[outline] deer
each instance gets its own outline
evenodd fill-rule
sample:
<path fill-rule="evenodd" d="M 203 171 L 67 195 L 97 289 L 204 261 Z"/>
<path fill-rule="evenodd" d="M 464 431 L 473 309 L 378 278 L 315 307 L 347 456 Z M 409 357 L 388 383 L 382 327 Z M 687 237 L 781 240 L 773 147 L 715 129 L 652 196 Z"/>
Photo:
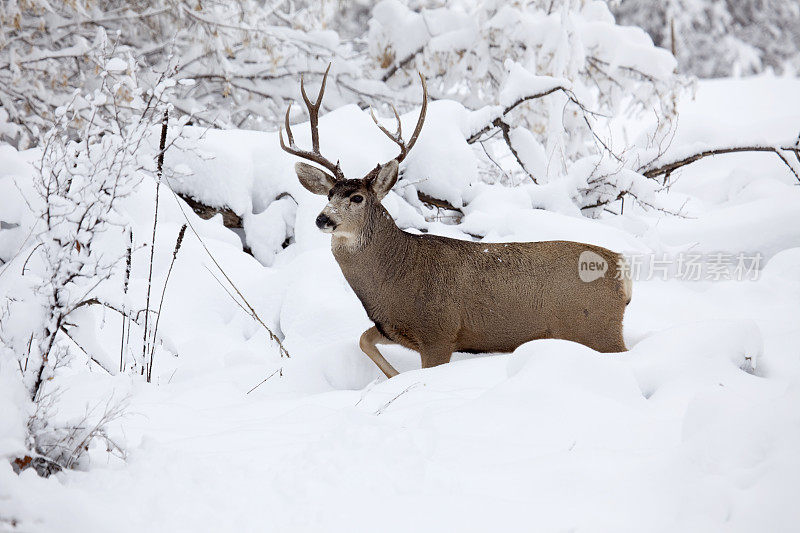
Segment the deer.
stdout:
<path fill-rule="evenodd" d="M 490 243 L 455 239 L 425 233 L 413 234 L 399 228 L 381 202 L 397 182 L 399 167 L 419 138 L 426 116 L 428 96 L 425 78 L 421 75 L 423 98 L 417 124 L 408 142 L 404 142 L 398 111 L 392 106 L 397 124 L 396 132 L 389 132 L 370 111 L 375 124 L 399 149 L 399 155 L 376 167 L 360 179 L 346 179 L 339 164 L 324 157 L 320 151 L 318 120 L 330 64 L 324 74 L 316 101 L 310 101 L 301 76 L 300 89 L 310 118 L 311 150 L 300 149 L 294 142 L 287 108 L 284 125 L 288 144 L 284 140 L 284 126 L 279 130 L 280 146 L 285 152 L 319 165 L 297 162 L 294 170 L 303 187 L 314 194 L 327 196 L 329 202 L 316 219 L 316 227 L 331 235 L 331 250 L 345 278 L 374 324 L 359 339 L 359 347 L 389 379 L 399 373 L 378 350 L 377 345 L 399 344 L 420 354 L 422 369 L 449 363 L 454 352 L 481 353 L 508 353 L 527 342 L 539 339 L 562 339 L 579 343 L 602 353 L 626 352 L 622 333 L 624 313 L 632 295 L 632 281 L 623 256 L 600 246 L 568 241 Z M 596 267 L 588 278 L 581 269 L 587 265 Z M 583 260 L 588 255 L 594 262 Z"/>

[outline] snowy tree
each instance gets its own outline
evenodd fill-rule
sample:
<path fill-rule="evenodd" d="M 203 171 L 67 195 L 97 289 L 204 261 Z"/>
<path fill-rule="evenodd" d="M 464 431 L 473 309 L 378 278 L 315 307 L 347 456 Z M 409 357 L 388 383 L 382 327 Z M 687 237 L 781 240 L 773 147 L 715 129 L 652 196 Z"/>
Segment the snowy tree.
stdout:
<path fill-rule="evenodd" d="M 0 71 L 0 137 L 20 147 L 38 144 L 54 118 L 54 110 L 70 101 L 74 88 L 92 91 L 92 74 L 104 67 L 94 62 L 92 50 L 98 49 L 97 28 L 110 37 L 101 45 L 125 62 L 127 71 L 136 73 L 142 84 L 152 84 L 166 72 L 178 82 L 172 103 L 176 112 L 203 126 L 276 130 L 290 101 L 297 97 L 297 80 L 316 81 L 332 61 L 332 82 L 324 106 L 328 110 L 353 102 L 363 107 L 392 102 L 406 110 L 420 102 L 414 82 L 417 70 L 428 78 L 432 97 L 456 100 L 471 110 L 483 110 L 484 123 L 477 123 L 468 141 L 489 156 L 483 159 L 483 176 L 493 182 L 517 174 L 541 184 L 569 174 L 571 166 L 582 158 L 611 160 L 620 168 L 634 168 L 623 155 L 627 147 L 611 136 L 616 118 L 635 116 L 652 118 L 649 131 L 626 132 L 652 146 L 665 141 L 674 125 L 675 96 L 680 87 L 669 52 L 654 47 L 642 30 L 617 26 L 603 2 L 580 0 L 507 2 L 382 2 L 371 8 L 363 1 L 347 7 L 335 2 L 184 1 L 175 4 L 161 2 L 141 4 L 113 2 L 51 5 L 45 2 L 6 2 L 1 7 L 0 61 L 7 66 Z M 601 205 L 624 194 L 615 184 L 600 198 L 596 185 L 610 183 L 605 173 L 580 177 L 572 199 L 580 207 Z M 110 116 L 114 110 L 103 104 L 96 112 Z M 509 154 L 517 163 L 506 163 Z"/>
<path fill-rule="evenodd" d="M 705 78 L 758 73 L 770 69 L 776 72 L 797 72 L 800 68 L 800 4 L 793 0 L 622 0 L 610 3 L 619 24 L 639 26 L 650 33 L 657 45 L 673 50 L 681 72 Z"/>
<path fill-rule="evenodd" d="M 190 0 L 177 2 L 131 2 L 51 3 L 35 0 L 2 2 L 0 10 L 0 137 L 22 147 L 38 144 L 42 133 L 54 119 L 53 110 L 69 102 L 74 87 L 91 91 L 92 75 L 101 67 L 93 62 L 90 51 L 97 46 L 94 35 L 99 27 L 110 37 L 109 43 L 147 82 L 172 69 L 171 76 L 182 82 L 174 102 L 178 112 L 194 116 L 194 121 L 219 127 L 259 127 L 265 118 L 269 125 L 281 117 L 285 98 L 295 96 L 297 76 L 311 77 L 322 72 L 333 57 L 337 58 L 337 68 L 347 72 L 349 49 L 328 26 L 343 17 L 333 1 L 297 3 L 242 1 L 230 2 Z"/>
<path fill-rule="evenodd" d="M 617 26 L 605 3 L 595 1 L 455 2 L 426 4 L 415 10 L 395 0 L 387 0 L 374 7 L 369 34 L 370 53 L 379 78 L 401 91 L 412 83 L 417 69 L 427 75 L 433 96 L 458 100 L 472 110 L 491 104 L 497 107 L 487 114 L 488 124 L 477 128 L 469 142 L 484 140 L 484 134 L 500 130 L 506 145 L 526 174 L 536 183 L 544 183 L 568 175 L 574 163 L 589 156 L 593 162 L 588 168 L 600 169 L 600 160 L 611 160 L 621 169 L 628 165 L 621 153 L 626 147 L 616 145 L 610 134 L 616 117 L 658 117 L 648 132 L 638 132 L 650 147 L 665 141 L 674 125 L 676 97 L 683 83 L 675 74 L 675 61 L 668 51 L 654 47 L 649 37 L 640 29 Z M 598 180 L 593 171 L 579 179 L 588 180 L 575 191 L 575 203 L 582 207 L 602 205 L 625 194 L 615 185 L 601 193 L 599 183 L 608 184 L 610 179 Z"/>

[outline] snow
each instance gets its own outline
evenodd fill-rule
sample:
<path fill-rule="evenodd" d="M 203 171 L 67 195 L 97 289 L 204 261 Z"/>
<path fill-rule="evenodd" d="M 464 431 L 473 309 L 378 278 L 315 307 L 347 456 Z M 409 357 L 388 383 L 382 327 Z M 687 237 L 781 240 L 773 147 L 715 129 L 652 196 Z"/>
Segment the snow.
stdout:
<path fill-rule="evenodd" d="M 468 130 L 469 114 L 460 104 L 450 101 L 437 101 L 429 104 L 426 117 L 426 121 L 417 143 L 407 157 L 404 181 L 413 185 L 420 191 L 436 198 L 442 199 L 457 207 L 463 206 L 463 193 L 469 186 L 477 181 L 477 162 L 475 154 L 465 140 Z M 410 118 L 404 126 L 403 131 L 412 131 L 418 114 L 412 112 L 404 117 Z"/>
<path fill-rule="evenodd" d="M 612 21 L 598 22 L 591 21 L 582 24 L 582 35 L 585 47 L 591 52 L 602 58 L 614 67 L 621 66 L 635 69 L 646 75 L 658 78 L 667 76 L 677 68 L 677 62 L 670 52 L 662 48 L 653 48 L 652 41 L 645 31 L 636 27 L 616 27 Z"/>
<path fill-rule="evenodd" d="M 293 159 L 280 150 L 275 133 L 184 129 L 184 151 L 168 151 L 169 185 L 212 205 L 228 205 L 244 217 L 244 236 L 255 257 L 242 253 L 242 241 L 216 218 L 203 222 L 162 185 L 153 282 L 160 296 L 178 230 L 188 220 L 267 325 L 280 335 L 292 358 L 281 358 L 273 342 L 212 277 L 217 271 L 194 233 L 188 230 L 166 291 L 153 384 L 126 374 L 112 376 L 78 366 L 61 370 L 62 395 L 57 418 L 68 421 L 110 398 L 129 397 L 128 415 L 110 425 L 111 436 L 129 452 L 124 463 L 99 447 L 89 450 L 90 468 L 40 478 L 30 469 L 16 475 L 6 460 L 0 461 L 0 525 L 13 519 L 23 531 L 298 531 L 793 531 L 798 519 L 800 424 L 800 328 L 800 198 L 792 176 L 773 158 L 726 156 L 687 167 L 667 195 L 690 200 L 690 218 L 672 218 L 626 205 L 622 217 L 583 218 L 568 197 L 575 183 L 525 183 L 515 187 L 479 182 L 475 149 L 466 144 L 473 116 L 454 101 L 431 101 L 426 125 L 385 205 L 404 227 L 494 242 L 554 239 L 578 240 L 633 254 L 671 249 L 763 253 L 765 262 L 756 281 L 636 280 L 625 320 L 626 354 L 607 355 L 561 340 L 527 342 L 512 354 L 455 355 L 452 364 L 421 371 L 418 355 L 395 345 L 380 348 L 402 374 L 387 381 L 358 347 L 358 336 L 371 324 L 330 253 L 330 238 L 315 229 L 313 219 L 326 202 L 301 187 L 292 172 Z M 674 150 L 697 142 L 727 142 L 732 128 L 783 136 L 800 115 L 800 103 L 763 98 L 763 94 L 797 94 L 800 82 L 790 79 L 760 78 L 701 82 L 695 102 L 684 102 Z M 0 219 L 20 226 L 0 233 L 0 294 L 21 290 L 22 248 L 31 224 L 20 198 L 30 195 L 30 162 L 37 153 L 0 148 Z M 322 153 L 339 158 L 347 177 L 359 177 L 396 154 L 397 149 L 357 106 L 345 106 L 320 117 Z M 145 181 L 120 207 L 131 220 L 136 244 L 128 305 L 143 307 L 155 187 Z M 24 449 L 23 391 L 15 385 L 14 368 L 3 362 L 0 366 L 0 456 L 13 457 Z M 88 307 L 75 317 L 85 331 L 81 341 L 112 369 L 119 360 L 120 316 Z M 418 190 L 463 207 L 464 218 L 456 225 L 425 219 L 412 202 Z M 542 154 L 522 132 L 514 132 L 532 168 L 541 172 Z M 307 123 L 293 127 L 298 146 L 310 146 Z M 413 130 L 418 109 L 402 116 L 404 133 Z M 566 181 L 585 179 L 576 167 Z"/>
<path fill-rule="evenodd" d="M 800 200 L 800 190 L 796 187 L 785 187 L 783 191 L 766 198 L 757 198 L 744 201 L 741 197 L 737 198 L 741 203 L 716 210 L 702 218 L 678 223 L 673 220 L 666 220 L 659 229 L 665 236 L 664 241 L 673 244 L 690 242 L 695 243 L 695 250 L 706 252 L 721 250 L 735 250 L 751 253 L 760 252 L 766 260 L 782 250 L 792 247 L 800 247 L 800 210 L 797 205 Z"/>
<path fill-rule="evenodd" d="M 678 159 L 690 151 L 711 147 L 768 144 L 794 145 L 798 137 L 798 121 L 800 117 L 800 106 L 796 103 L 797 79 L 781 78 L 769 75 L 742 79 L 705 80 L 695 95 L 682 103 L 683 116 L 681 116 L 675 138 L 665 156 L 665 161 Z M 760 165 L 766 160 L 776 158 L 773 154 L 744 154 L 725 157 L 740 161 L 754 158 Z M 775 170 L 782 171 L 780 165 L 776 165 Z"/>
<path fill-rule="evenodd" d="M 125 61 L 118 57 L 112 57 L 105 65 L 105 69 L 110 72 L 119 72 L 124 71 L 128 68 L 128 64 Z"/>
<path fill-rule="evenodd" d="M 24 404 L 26 396 L 25 388 L 16 374 L 19 371 L 4 359 L 0 364 L 0 403 L 4 406 L 0 413 L 0 456 L 6 457 L 17 456 L 25 451 L 25 440 L 26 434 L 25 421 L 27 414 L 19 407 Z"/>
<path fill-rule="evenodd" d="M 507 108 L 519 100 L 531 96 L 541 94 L 561 88 L 568 90 L 571 89 L 572 84 L 569 80 L 562 78 L 556 78 L 549 76 L 535 76 L 518 63 L 511 60 L 507 60 L 505 66 L 508 71 L 508 75 L 499 94 L 499 104 Z"/>
<path fill-rule="evenodd" d="M 431 38 L 426 25 L 425 17 L 421 14 L 413 12 L 397 0 L 384 0 L 373 6 L 372 15 L 370 21 L 371 31 L 373 26 L 378 26 L 385 33 L 387 42 L 384 46 L 393 52 L 395 61 L 401 61 L 420 48 Z"/>
<path fill-rule="evenodd" d="M 678 171 L 672 191 L 685 194 L 693 200 L 687 213 L 693 220 L 662 220 L 657 230 L 665 243 L 691 243 L 699 251 L 733 250 L 759 252 L 767 259 L 784 249 L 800 246 L 800 210 L 797 206 L 798 197 L 797 179 L 774 154 L 745 153 L 718 156 L 700 161 Z M 788 96 L 796 93 L 799 87 L 797 79 L 760 76 L 746 79 L 704 81 L 695 96 L 682 104 L 683 111 L 674 140 L 664 156 L 665 160 L 677 159 L 693 149 L 747 144 L 778 143 L 794 144 L 800 119 L 800 104 Z"/>

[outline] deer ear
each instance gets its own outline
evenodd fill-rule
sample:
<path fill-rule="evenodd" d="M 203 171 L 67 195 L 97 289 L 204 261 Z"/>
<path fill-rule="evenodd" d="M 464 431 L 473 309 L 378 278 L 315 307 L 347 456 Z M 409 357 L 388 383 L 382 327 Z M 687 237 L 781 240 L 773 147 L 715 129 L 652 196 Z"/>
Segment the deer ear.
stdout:
<path fill-rule="evenodd" d="M 295 166 L 296 173 L 300 182 L 306 189 L 315 194 L 327 196 L 329 192 L 336 182 L 335 178 L 327 173 L 313 166 L 299 161 Z"/>
<path fill-rule="evenodd" d="M 382 167 L 375 178 L 370 181 L 370 186 L 373 191 L 380 200 L 384 198 L 396 183 L 398 178 L 398 162 L 393 159 Z"/>

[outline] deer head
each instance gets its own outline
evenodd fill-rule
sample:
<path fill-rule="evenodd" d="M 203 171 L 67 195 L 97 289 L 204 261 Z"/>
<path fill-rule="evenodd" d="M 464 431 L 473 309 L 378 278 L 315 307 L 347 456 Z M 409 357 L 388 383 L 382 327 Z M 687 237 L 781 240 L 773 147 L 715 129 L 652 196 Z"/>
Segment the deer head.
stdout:
<path fill-rule="evenodd" d="M 302 76 L 300 84 L 301 93 L 309 114 L 312 143 L 312 151 L 302 150 L 296 146 L 290 126 L 288 107 L 284 118 L 288 145 L 284 141 L 282 128 L 280 134 L 280 145 L 284 151 L 317 164 L 329 172 L 303 162 L 298 162 L 295 167 L 298 178 L 302 185 L 312 193 L 328 196 L 329 202 L 316 219 L 317 226 L 324 232 L 349 240 L 360 232 L 373 208 L 379 205 L 397 181 L 399 165 L 413 147 L 421 131 L 425 119 L 427 106 L 427 90 L 424 77 L 420 74 L 423 90 L 423 102 L 415 129 L 408 143 L 403 140 L 401 122 L 396 109 L 392 106 L 397 123 L 396 133 L 392 133 L 381 125 L 371 110 L 371 115 L 379 129 L 400 147 L 400 153 L 394 159 L 377 166 L 361 179 L 346 179 L 338 162 L 335 164 L 321 154 L 319 146 L 318 116 L 329 70 L 330 64 L 325 72 L 317 99 L 313 103 L 306 94 Z"/>

